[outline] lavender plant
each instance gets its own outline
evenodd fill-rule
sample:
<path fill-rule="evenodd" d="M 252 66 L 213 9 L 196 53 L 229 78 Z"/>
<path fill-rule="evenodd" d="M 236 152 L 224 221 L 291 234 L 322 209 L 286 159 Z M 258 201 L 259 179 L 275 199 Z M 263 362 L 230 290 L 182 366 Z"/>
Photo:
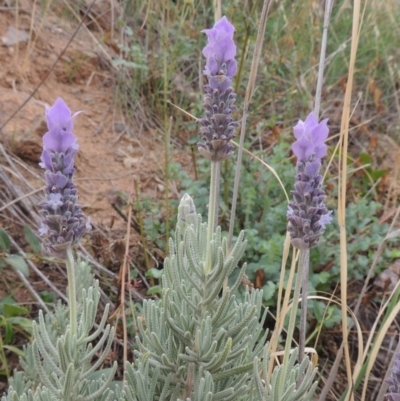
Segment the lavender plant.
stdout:
<path fill-rule="evenodd" d="M 204 269 L 207 249 L 207 226 L 196 213 L 191 198 L 186 194 L 182 199 L 179 209 L 178 221 L 174 240 L 170 240 L 170 256 L 166 259 L 162 285 L 163 291 L 161 301 L 145 301 L 143 319 L 138 319 L 139 333 L 137 340 L 139 348 L 136 352 L 137 360 L 135 365 L 127 364 L 127 400 L 149 401 L 154 399 L 165 400 L 248 400 L 249 395 L 253 390 L 252 370 L 254 357 L 261 354 L 266 339 L 262 324 L 267 314 L 262 314 L 262 295 L 260 291 L 246 292 L 243 303 L 236 301 L 234 294 L 241 282 L 245 269 L 245 264 L 240 270 L 239 276 L 232 288 L 223 288 L 223 284 L 237 266 L 246 246 L 242 233 L 239 237 L 232 252 L 228 252 L 226 240 L 218 228 L 213 238 L 211 249 L 212 270 L 207 274 Z"/>
<path fill-rule="evenodd" d="M 301 285 L 302 291 L 302 312 L 300 322 L 299 355 L 300 363 L 304 356 L 306 328 L 309 267 L 310 249 L 316 246 L 327 224 L 331 222 L 332 218 L 324 203 L 325 195 L 322 189 L 322 177 L 320 173 L 321 159 L 327 154 L 327 147 L 324 143 L 328 136 L 329 132 L 327 125 L 327 119 L 319 122 L 312 111 L 303 123 L 301 119 L 294 128 L 295 141 L 292 146 L 292 150 L 297 157 L 296 178 L 292 193 L 294 200 L 289 204 L 287 213 L 288 223 L 288 230 L 291 236 L 292 245 L 299 250 L 298 277 L 294 293 L 295 306 L 292 310 L 289 334 L 290 338 L 294 325 L 295 316 Z"/>
<path fill-rule="evenodd" d="M 109 401 L 116 398 L 109 387 L 117 368 L 116 362 L 108 375 L 99 373 L 100 379 L 92 376 L 104 362 L 107 357 L 113 341 L 114 329 L 106 324 L 109 306 L 107 304 L 99 326 L 94 330 L 100 294 L 98 281 L 94 281 L 90 287 L 81 288 L 81 296 L 77 296 L 76 286 L 77 268 L 81 284 L 92 280 L 87 264 L 75 264 L 72 248 L 90 227 L 89 219 L 85 218 L 77 201 L 77 190 L 73 181 L 74 169 L 74 157 L 78 149 L 76 136 L 72 133 L 73 123 L 77 113 L 73 115 L 63 100 L 59 97 L 53 106 L 46 111 L 48 131 L 43 138 L 43 151 L 40 165 L 45 169 L 46 187 L 46 200 L 41 203 L 43 221 L 39 231 L 43 238 L 43 247 L 45 252 L 62 260 L 66 265 L 68 276 L 68 313 L 60 303 L 53 314 L 45 317 L 40 310 L 38 322 L 33 322 L 34 339 L 32 345 L 26 348 L 26 358 L 22 362 L 26 375 L 16 374 L 14 380 L 15 389 L 10 387 L 7 396 L 1 400 L 38 400 L 89 401 L 94 400 Z M 56 332 L 53 325 L 61 325 L 62 329 Z"/>
<path fill-rule="evenodd" d="M 204 99 L 205 117 L 198 120 L 201 126 L 200 133 L 204 142 L 198 143 L 199 152 L 205 157 L 211 161 L 211 173 L 209 203 L 207 245 L 208 249 L 205 268 L 208 273 L 211 268 L 211 244 L 213 233 L 217 225 L 218 220 L 220 167 L 221 162 L 233 154 L 233 146 L 230 142 L 234 135 L 234 131 L 238 124 L 233 118 L 232 113 L 235 109 L 236 96 L 231 86 L 233 77 L 236 73 L 237 65 L 235 58 L 236 52 L 236 46 L 233 39 L 235 29 L 224 15 L 212 28 L 201 31 L 207 34 L 208 43 L 203 50 L 203 54 L 207 59 L 204 71 L 208 81 L 204 88 L 205 92 Z"/>
<path fill-rule="evenodd" d="M 255 356 L 261 356 L 266 336 L 263 325 L 267 313 L 262 311 L 262 293 L 258 291 L 246 291 L 243 302 L 236 301 L 235 292 L 241 283 L 247 265 L 242 266 L 238 277 L 232 287 L 223 286 L 237 266 L 246 246 L 243 231 L 232 250 L 228 249 L 226 239 L 222 237 L 220 228 L 215 228 L 219 163 L 234 152 L 230 141 L 237 123 L 233 120 L 232 113 L 235 96 L 230 85 L 236 69 L 235 53 L 236 49 L 233 40 L 234 28 L 224 16 L 213 28 L 204 31 L 208 37 L 208 44 L 202 52 L 208 59 L 204 72 L 208 79 L 204 96 L 205 116 L 200 122 L 204 142 L 199 144 L 200 153 L 210 160 L 212 173 L 208 224 L 202 223 L 201 216 L 196 214 L 194 203 L 189 195 L 184 195 L 179 206 L 178 221 L 174 239 L 170 239 L 170 255 L 165 261 L 161 301 L 145 301 L 143 319 L 138 320 L 139 329 L 137 359 L 135 365 L 127 364 L 125 392 L 129 401 L 172 400 L 248 400 L 256 394 L 252 372 Z"/>

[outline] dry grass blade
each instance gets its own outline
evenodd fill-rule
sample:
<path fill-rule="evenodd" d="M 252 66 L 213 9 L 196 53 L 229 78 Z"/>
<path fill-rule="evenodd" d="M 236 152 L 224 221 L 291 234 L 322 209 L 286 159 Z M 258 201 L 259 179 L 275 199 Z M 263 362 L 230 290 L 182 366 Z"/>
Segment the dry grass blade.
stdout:
<path fill-rule="evenodd" d="M 290 309 L 290 296 L 296 269 L 296 266 L 298 257 L 298 253 L 294 247 L 293 250 L 292 261 L 285 293 L 283 304 L 280 303 L 282 296 L 284 285 L 286 265 L 291 247 L 291 240 L 290 233 L 287 233 L 285 239 L 283 257 L 281 268 L 279 285 L 278 304 L 275 327 L 267 350 L 271 352 L 276 352 L 279 344 L 279 337 L 284 329 L 284 324 L 286 316 Z M 271 379 L 272 372 L 274 367 L 273 364 L 269 364 L 268 378 Z"/>
<path fill-rule="evenodd" d="M 353 380 L 352 369 L 348 344 L 348 331 L 346 310 L 347 308 L 347 246 L 346 221 L 346 198 L 347 182 L 348 138 L 352 92 L 356 58 L 360 33 L 359 29 L 361 0 L 354 0 L 353 13 L 352 35 L 351 48 L 348 77 L 345 93 L 341 123 L 341 132 L 339 153 L 340 167 L 338 202 L 338 220 L 340 231 L 340 270 L 341 292 L 342 314 L 342 329 L 345 359 L 348 387 L 348 391 L 345 400 L 354 400 L 353 387 Z M 360 366 L 356 366 L 356 371 L 360 370 Z"/>
<path fill-rule="evenodd" d="M 20 201 L 33 195 L 44 190 L 47 187 L 43 186 L 41 187 L 23 195 L 22 195 L 19 197 L 0 207 L 0 212 L 10 207 L 16 203 L 20 202 Z"/>
<path fill-rule="evenodd" d="M 228 248 L 231 248 L 236 211 L 237 199 L 240 180 L 240 176 L 244 141 L 249 104 L 254 91 L 255 83 L 262 50 L 265 33 L 267 18 L 270 2 L 269 0 L 264 0 L 263 7 L 261 14 L 255 48 L 250 71 L 250 75 L 248 85 L 247 85 L 245 98 L 243 106 L 243 113 L 241 123 L 241 129 L 238 154 L 237 159 L 233 193 L 230 218 L 228 240 Z"/>
<path fill-rule="evenodd" d="M 389 328 L 400 312 L 400 303 L 398 302 L 390 313 L 377 334 L 370 352 L 369 359 L 367 363 L 365 375 L 365 379 L 362 393 L 361 401 L 365 401 L 368 381 L 369 376 L 378 354 L 381 348 L 384 338 L 387 333 Z M 400 282 L 398 282 L 395 288 L 392 292 L 391 297 L 387 301 L 381 311 L 379 317 L 386 309 L 392 296 L 393 296 L 400 285 Z M 378 317 L 375 324 L 378 325 Z"/>
<path fill-rule="evenodd" d="M 122 268 L 121 268 L 119 277 L 120 285 L 121 297 L 121 301 L 120 305 L 121 309 L 123 326 L 123 341 L 124 345 L 123 350 L 123 366 L 125 366 L 127 362 L 128 356 L 128 348 L 127 327 L 125 307 L 125 295 L 126 283 L 130 281 L 129 268 L 128 262 L 129 254 L 130 240 L 131 226 L 130 222 L 132 218 L 133 192 L 133 182 L 131 192 L 129 196 L 128 207 L 128 222 L 126 226 L 126 234 L 125 251 Z"/>

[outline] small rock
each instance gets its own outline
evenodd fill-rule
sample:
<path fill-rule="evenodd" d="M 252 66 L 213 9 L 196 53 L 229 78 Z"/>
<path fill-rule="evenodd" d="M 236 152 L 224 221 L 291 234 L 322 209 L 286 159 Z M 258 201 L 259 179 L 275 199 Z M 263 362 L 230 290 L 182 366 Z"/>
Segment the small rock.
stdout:
<path fill-rule="evenodd" d="M 117 121 L 113 123 L 114 127 L 114 131 L 117 133 L 122 133 L 126 131 L 126 125 L 123 123 L 125 122 Z"/>
<path fill-rule="evenodd" d="M 123 163 L 126 168 L 131 168 L 138 164 L 138 159 L 136 158 L 128 157 L 123 160 Z"/>
<path fill-rule="evenodd" d="M 14 46 L 14 45 L 28 41 L 29 37 L 29 33 L 18 29 L 12 26 L 10 26 L 7 31 L 6 33 L 2 38 L 2 42 L 4 46 L 9 47 Z"/>
<path fill-rule="evenodd" d="M 12 118 L 0 132 L 0 140 L 8 150 L 25 160 L 39 162 L 42 151 L 42 136 L 47 131 L 45 119 L 45 110 L 44 105 L 34 99 L 30 99 L 23 109 Z M 4 124 L 9 117 L 18 109 L 29 95 L 26 93 L 17 93 L 9 89 L 0 89 L 0 127 Z"/>
<path fill-rule="evenodd" d="M 384 270 L 376 277 L 374 281 L 374 285 L 385 291 L 391 292 L 397 284 L 400 278 L 400 259 L 396 259 L 388 268 Z"/>

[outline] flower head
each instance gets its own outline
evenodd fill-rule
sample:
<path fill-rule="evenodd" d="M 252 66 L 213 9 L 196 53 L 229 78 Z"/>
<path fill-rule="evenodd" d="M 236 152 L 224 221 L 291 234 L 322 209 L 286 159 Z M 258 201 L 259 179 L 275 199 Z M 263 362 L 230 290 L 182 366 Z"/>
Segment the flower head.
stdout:
<path fill-rule="evenodd" d="M 318 243 L 320 238 L 326 227 L 332 220 L 331 211 L 328 211 L 324 203 L 325 195 L 322 189 L 322 177 L 320 174 L 321 162 L 321 158 L 325 156 L 327 152 L 327 147 L 324 142 L 328 136 L 329 132 L 327 125 L 328 120 L 324 120 L 318 123 L 314 113 L 310 113 L 304 122 L 301 119 L 294 128 L 294 135 L 297 140 L 292 144 L 292 149 L 298 160 L 296 168 L 297 172 L 296 179 L 292 193 L 293 197 L 293 201 L 289 203 L 287 214 L 288 222 L 288 230 L 291 234 L 293 246 L 303 250 L 315 247 Z"/>
<path fill-rule="evenodd" d="M 80 206 L 77 202 L 77 189 L 72 179 L 75 171 L 74 164 L 74 157 L 78 149 L 77 138 L 72 132 L 74 119 L 77 113 L 73 115 L 63 100 L 59 97 L 53 106 L 46 108 L 46 118 L 49 131 L 43 137 L 43 151 L 40 166 L 45 169 L 46 189 L 46 200 L 42 202 L 40 213 L 43 218 L 39 232 L 44 238 L 44 247 L 48 253 L 60 257 L 64 257 L 67 249 L 78 242 L 83 235 L 89 228 L 90 224 L 83 214 Z"/>
<path fill-rule="evenodd" d="M 233 145 L 229 142 L 234 136 L 234 131 L 238 124 L 233 118 L 232 113 L 235 109 L 234 102 L 235 104 L 236 96 L 231 86 L 232 78 L 236 73 L 237 66 L 235 58 L 236 53 L 236 46 L 233 40 L 234 28 L 227 18 L 223 17 L 210 29 L 206 29 L 202 31 L 207 35 L 208 43 L 203 50 L 203 54 L 207 59 L 204 73 L 208 79 L 208 84 L 205 85 L 204 105 L 205 109 L 205 118 L 198 119 L 201 125 L 200 132 L 204 141 L 198 144 L 199 152 L 208 159 L 215 161 L 221 161 L 229 157 L 233 152 Z"/>

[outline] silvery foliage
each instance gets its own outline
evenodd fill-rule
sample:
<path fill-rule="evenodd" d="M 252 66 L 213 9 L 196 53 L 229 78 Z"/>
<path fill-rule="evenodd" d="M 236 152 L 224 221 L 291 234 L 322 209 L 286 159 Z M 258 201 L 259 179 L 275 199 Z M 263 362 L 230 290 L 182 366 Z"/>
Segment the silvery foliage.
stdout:
<path fill-rule="evenodd" d="M 175 238 L 169 243 L 170 255 L 166 260 L 162 284 L 162 296 L 160 301 L 149 300 L 144 303 L 143 317 L 138 319 L 139 334 L 136 340 L 138 345 L 135 364 L 127 364 L 125 393 L 128 401 L 179 400 L 202 401 L 257 400 L 252 372 L 255 357 L 262 355 L 266 337 L 263 325 L 267 311 L 262 312 L 262 292 L 246 290 L 243 301 L 236 300 L 235 293 L 242 281 L 246 266 L 242 266 L 234 284 L 230 288 L 225 284 L 238 265 L 246 246 L 243 231 L 239 236 L 231 252 L 227 248 L 227 242 L 218 227 L 212 242 L 212 268 L 209 274 L 205 274 L 207 224 L 202 222 L 201 216 L 196 214 L 192 199 L 186 194 L 180 203 Z"/>
<path fill-rule="evenodd" d="M 258 396 L 257 400 L 264 401 L 312 401 L 318 383 L 314 381 L 317 370 L 312 364 L 308 358 L 304 358 L 300 365 L 296 363 L 298 356 L 298 348 L 295 348 L 292 353 L 287 363 L 287 366 L 280 365 L 275 367 L 270 380 L 268 377 L 268 368 L 271 361 L 266 349 L 265 357 L 262 362 L 261 370 L 262 374 L 260 376 L 260 365 L 257 357 L 254 361 L 254 375 Z"/>
<path fill-rule="evenodd" d="M 109 401 L 122 398 L 117 385 L 114 394 L 109 388 L 117 368 L 117 363 L 103 375 L 98 370 L 103 364 L 109 353 L 114 337 L 114 329 L 107 325 L 108 309 L 107 305 L 99 325 L 93 332 L 100 295 L 98 280 L 93 280 L 89 265 L 83 261 L 76 264 L 78 303 L 78 333 L 77 337 L 71 335 L 69 328 L 69 321 L 68 308 L 59 302 L 53 313 L 45 315 L 40 311 L 38 321 L 33 323 L 34 341 L 25 347 L 25 357 L 20 360 L 23 371 L 14 373 L 7 396 L 2 396 L 2 401 Z"/>

